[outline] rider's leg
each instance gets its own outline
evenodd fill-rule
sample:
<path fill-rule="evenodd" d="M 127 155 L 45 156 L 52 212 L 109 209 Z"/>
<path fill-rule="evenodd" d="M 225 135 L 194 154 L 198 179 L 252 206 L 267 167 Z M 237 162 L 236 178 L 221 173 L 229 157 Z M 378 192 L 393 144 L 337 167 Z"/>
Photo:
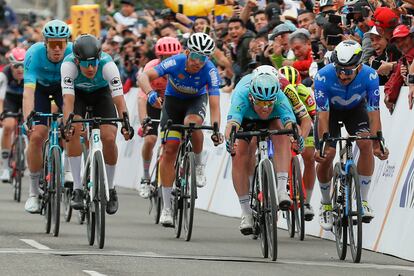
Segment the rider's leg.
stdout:
<path fill-rule="evenodd" d="M 142 154 L 143 165 L 144 173 L 144 179 L 150 179 L 150 166 L 153 153 L 153 149 L 157 141 L 157 136 L 155 135 L 149 135 L 145 136 L 141 154 Z"/>
<path fill-rule="evenodd" d="M 162 187 L 163 200 L 165 209 L 171 209 L 171 193 L 173 185 L 175 178 L 175 170 L 174 165 L 179 146 L 179 140 L 170 140 L 167 137 L 167 142 L 163 146 L 162 156 L 159 163 L 160 167 L 160 179 Z M 171 130 L 169 134 L 173 134 Z"/>
<path fill-rule="evenodd" d="M 305 149 L 302 153 L 302 157 L 304 162 L 304 167 L 303 178 L 304 184 L 306 191 L 306 199 L 305 203 L 309 205 L 312 195 L 315 181 L 316 177 L 315 163 L 314 154 L 315 150 L 314 147 L 305 147 Z"/>
<path fill-rule="evenodd" d="M 368 140 L 361 140 L 356 142 L 360 151 L 360 155 L 358 160 L 357 167 L 360 183 L 361 197 L 363 201 L 367 201 L 368 197 L 369 188 L 370 188 L 371 179 L 374 169 L 374 159 L 373 152 L 372 141 Z"/>
<path fill-rule="evenodd" d="M 117 127 L 113 125 L 105 124 L 100 126 L 101 132 L 101 136 L 103 147 L 103 152 L 107 174 L 108 184 L 109 189 L 114 189 L 114 181 L 115 169 L 117 161 L 118 155 L 118 151 L 116 143 L 116 135 Z"/>
<path fill-rule="evenodd" d="M 200 130 L 192 132 L 192 139 L 193 151 L 195 154 L 195 161 L 196 165 L 198 165 L 202 164 L 202 154 L 204 137 L 203 132 Z M 203 123 L 203 118 L 196 114 L 189 114 L 191 115 L 187 115 L 184 121 L 184 125 L 188 125 L 190 123 L 194 123 L 197 125 L 202 125 Z"/>
<path fill-rule="evenodd" d="M 250 151 L 249 143 L 245 140 L 239 139 L 237 142 L 236 154 L 232 158 L 232 173 L 233 185 L 237 195 L 239 199 L 239 202 L 241 207 L 242 215 L 251 215 L 251 211 L 249 197 L 250 184 L 249 183 L 249 177 L 248 179 L 250 173 L 247 169 L 249 165 L 251 157 L 249 156 L 254 155 L 254 150 Z M 246 169 L 239 169 L 244 168 Z"/>
<path fill-rule="evenodd" d="M 46 125 L 37 125 L 33 127 L 33 130 L 30 135 L 29 142 L 27 153 L 27 160 L 28 166 L 30 173 L 31 183 L 29 191 L 30 196 L 39 196 L 39 183 L 41 172 L 43 165 L 43 156 L 42 151 L 43 145 L 47 138 L 48 134 L 48 129 Z"/>
<path fill-rule="evenodd" d="M 80 124 L 73 124 L 74 130 L 73 136 L 71 140 L 66 144 L 66 152 L 68 156 L 69 162 L 71 169 L 74 184 L 73 189 L 82 189 L 81 176 L 81 161 L 82 149 L 80 140 L 80 136 L 82 125 Z M 80 116 L 75 116 L 75 120 L 81 118 Z"/>
<path fill-rule="evenodd" d="M 12 141 L 12 136 L 14 132 L 14 130 L 16 126 L 16 120 L 13 118 L 7 118 L 3 120 L 3 130 L 1 143 L 1 147 L 2 169 L 4 170 L 8 169 L 8 161 L 10 153 Z"/>

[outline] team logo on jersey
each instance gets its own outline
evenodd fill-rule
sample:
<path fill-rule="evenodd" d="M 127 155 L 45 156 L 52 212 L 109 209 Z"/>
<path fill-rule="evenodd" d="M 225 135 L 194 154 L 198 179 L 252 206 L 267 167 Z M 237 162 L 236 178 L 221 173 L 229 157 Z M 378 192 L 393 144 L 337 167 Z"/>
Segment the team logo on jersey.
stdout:
<path fill-rule="evenodd" d="M 67 86 L 72 86 L 73 84 L 73 79 L 69 77 L 65 77 L 64 80 L 64 84 L 69 85 Z"/>
<path fill-rule="evenodd" d="M 326 81 L 326 77 L 324 76 L 321 77 L 319 73 L 317 73 L 315 77 L 316 80 L 320 81 L 325 83 Z"/>
<path fill-rule="evenodd" d="M 179 75 L 178 73 L 178 78 L 182 80 L 186 79 L 185 78 L 185 76 L 184 75 L 180 73 Z"/>
<path fill-rule="evenodd" d="M 309 95 L 306 100 L 307 105 L 309 106 L 313 106 L 314 104 L 315 103 L 313 98 Z"/>
<path fill-rule="evenodd" d="M 285 93 L 288 98 L 293 106 L 295 107 L 295 106 L 299 105 L 300 100 L 295 92 L 291 87 L 287 86 L 285 90 Z"/>
<path fill-rule="evenodd" d="M 376 79 L 378 76 L 378 75 L 376 71 L 374 73 L 370 73 L 369 75 L 369 79 L 372 80 Z"/>
<path fill-rule="evenodd" d="M 347 106 L 352 104 L 353 102 L 358 101 L 361 99 L 361 96 L 357 94 L 354 94 L 352 97 L 347 100 L 340 97 L 341 96 L 336 96 L 331 99 L 331 102 L 334 104 L 338 104 L 342 106 Z"/>
<path fill-rule="evenodd" d="M 121 84 L 121 82 L 119 78 L 118 77 L 114 77 L 111 81 L 111 85 L 115 87 L 122 85 Z"/>

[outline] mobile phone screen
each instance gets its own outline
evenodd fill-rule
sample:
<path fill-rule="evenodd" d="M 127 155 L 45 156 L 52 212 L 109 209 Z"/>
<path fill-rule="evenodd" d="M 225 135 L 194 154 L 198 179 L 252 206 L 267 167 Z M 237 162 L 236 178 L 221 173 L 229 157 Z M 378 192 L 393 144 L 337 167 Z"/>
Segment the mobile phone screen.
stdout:
<path fill-rule="evenodd" d="M 178 13 L 179 13 L 183 14 L 184 6 L 183 4 L 178 4 Z"/>

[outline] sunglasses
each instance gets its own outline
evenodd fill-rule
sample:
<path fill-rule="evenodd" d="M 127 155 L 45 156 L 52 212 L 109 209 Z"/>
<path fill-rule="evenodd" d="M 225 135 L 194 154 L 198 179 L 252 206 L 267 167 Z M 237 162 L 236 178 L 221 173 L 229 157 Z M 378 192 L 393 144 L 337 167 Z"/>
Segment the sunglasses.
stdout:
<path fill-rule="evenodd" d="M 59 47 L 61 49 L 65 48 L 67 43 L 67 41 L 49 41 L 48 39 L 47 44 L 48 48 L 55 49 L 57 47 Z"/>
<path fill-rule="evenodd" d="M 348 69 L 339 67 L 335 67 L 337 75 L 341 75 L 342 74 L 348 76 L 353 75 L 358 69 L 358 67 L 352 69 Z"/>
<path fill-rule="evenodd" d="M 80 66 L 83 67 L 88 68 L 90 66 L 94 67 L 98 65 L 99 64 L 99 60 L 97 59 L 91 59 L 93 60 L 79 61 Z"/>
<path fill-rule="evenodd" d="M 208 58 L 208 56 L 202 55 L 198 53 L 194 52 L 190 52 L 189 54 L 189 58 L 193 60 L 197 60 L 201 62 L 202 63 L 203 63 L 207 62 Z"/>
<path fill-rule="evenodd" d="M 275 103 L 275 101 L 268 101 L 258 100 L 253 97 L 250 97 L 253 104 L 260 107 L 264 108 L 268 108 L 272 107 Z"/>
<path fill-rule="evenodd" d="M 23 67 L 25 65 L 22 63 L 12 63 L 13 68 L 18 69 L 19 67 Z"/>

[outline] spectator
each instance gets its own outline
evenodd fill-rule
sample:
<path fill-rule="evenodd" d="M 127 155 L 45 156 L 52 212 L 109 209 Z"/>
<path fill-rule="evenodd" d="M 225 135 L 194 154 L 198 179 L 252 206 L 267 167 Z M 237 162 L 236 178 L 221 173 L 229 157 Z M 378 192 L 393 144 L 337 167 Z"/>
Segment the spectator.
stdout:
<path fill-rule="evenodd" d="M 176 27 L 172 24 L 171 23 L 167 23 L 167 24 L 162 25 L 159 30 L 160 32 L 160 36 L 163 37 L 172 37 L 177 38 L 177 31 Z"/>
<path fill-rule="evenodd" d="M 315 16 L 313 12 L 308 10 L 301 10 L 298 14 L 297 20 L 299 29 L 300 28 L 304 28 L 309 30 L 310 25 L 315 22 Z"/>
<path fill-rule="evenodd" d="M 12 9 L 7 4 L 5 0 L 0 0 L 0 28 L 6 29 L 10 26 L 15 25 L 17 25 L 17 19 L 16 15 Z"/>
<path fill-rule="evenodd" d="M 401 51 L 402 57 L 400 58 L 384 88 L 385 96 L 384 101 L 391 114 L 395 108 L 395 104 L 398 98 L 401 88 L 404 84 L 408 84 L 408 79 L 407 81 L 409 64 L 413 63 L 414 55 L 414 39 L 413 35 L 410 30 L 406 25 L 400 25 L 395 28 L 392 37 L 391 42 L 396 44 L 397 48 Z"/>
<path fill-rule="evenodd" d="M 251 31 L 246 29 L 245 25 L 241 19 L 233 17 L 229 21 L 228 26 L 228 30 L 229 34 L 232 39 L 232 47 L 231 51 L 233 62 L 233 71 L 235 75 L 235 83 L 237 83 L 243 75 L 248 69 L 248 65 L 251 60 L 251 57 L 249 53 L 249 42 L 256 36 Z"/>
<path fill-rule="evenodd" d="M 207 27 L 211 26 L 210 25 L 210 19 L 209 21 L 208 17 L 197 17 L 194 22 L 194 24 L 193 28 L 194 32 L 205 32 Z"/>
<path fill-rule="evenodd" d="M 292 51 L 290 51 L 289 42 L 289 34 L 295 31 L 297 29 L 293 26 L 285 23 L 282 23 L 274 28 L 271 35 L 270 35 L 269 39 L 273 41 L 272 47 L 268 48 L 268 52 L 273 52 L 269 55 L 265 53 L 266 56 L 269 56 L 272 63 L 277 69 L 281 68 L 283 65 L 283 61 L 287 59 L 293 59 L 294 55 Z"/>
<path fill-rule="evenodd" d="M 121 10 L 119 11 L 114 11 L 114 1 L 111 1 L 111 5 L 107 7 L 107 11 L 111 14 L 116 23 L 121 25 L 125 28 L 130 26 L 134 26 L 137 21 L 137 16 L 135 12 L 135 7 L 134 0 L 121 0 Z"/>
<path fill-rule="evenodd" d="M 373 16 L 372 19 L 369 24 L 372 26 L 376 26 L 377 30 L 377 31 L 381 36 L 385 36 L 386 40 L 390 40 L 393 34 L 393 31 L 395 28 L 399 23 L 399 16 L 391 9 L 387 7 L 378 7 L 375 11 Z"/>
<path fill-rule="evenodd" d="M 299 29 L 289 35 L 289 43 L 290 47 L 294 53 L 295 57 L 295 60 L 287 60 L 283 61 L 283 66 L 292 66 L 298 70 L 303 80 L 309 77 L 309 67 L 313 61 L 310 42 L 310 33 L 305 29 Z"/>

